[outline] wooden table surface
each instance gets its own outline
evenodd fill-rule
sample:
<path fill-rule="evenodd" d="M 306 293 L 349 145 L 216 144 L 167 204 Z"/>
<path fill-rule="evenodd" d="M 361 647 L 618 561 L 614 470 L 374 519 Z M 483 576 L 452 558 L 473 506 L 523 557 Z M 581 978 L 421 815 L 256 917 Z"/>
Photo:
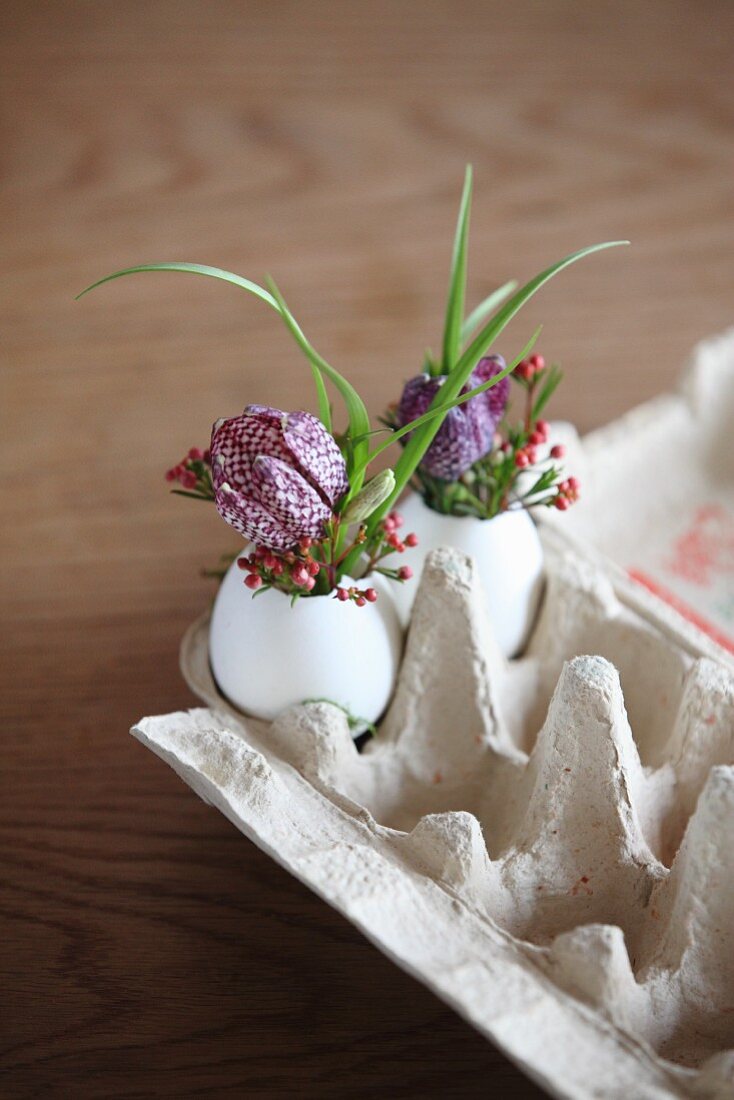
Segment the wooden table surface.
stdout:
<path fill-rule="evenodd" d="M 2 190 L 1 275 L 3 593 L 0 842 L 0 1095 L 4 1097 L 295 1096 L 322 1097 L 541 1096 L 499 1053 L 239 834 L 126 734 L 132 720 L 193 703 L 176 670 L 179 637 L 211 592 L 197 571 L 237 543 L 211 509 L 168 496 L 161 473 L 191 445 L 206 443 L 210 422 L 251 402 L 313 408 L 309 373 L 272 313 L 234 288 L 180 276 L 139 276 L 74 303 L 72 294 L 112 268 L 157 259 L 195 260 L 277 278 L 315 344 L 350 376 L 376 414 L 418 366 L 424 346 L 438 341 L 454 217 L 465 161 L 476 169 L 470 288 L 473 299 L 511 276 L 529 276 L 573 247 L 628 236 L 635 246 L 595 258 L 553 283 L 508 331 L 500 350 L 514 351 L 542 319 L 542 350 L 564 362 L 568 378 L 554 411 L 588 430 L 673 383 L 693 343 L 734 322 L 733 4 L 697 0 L 488 2 L 152 0 L 5 0 L 0 47 Z"/>

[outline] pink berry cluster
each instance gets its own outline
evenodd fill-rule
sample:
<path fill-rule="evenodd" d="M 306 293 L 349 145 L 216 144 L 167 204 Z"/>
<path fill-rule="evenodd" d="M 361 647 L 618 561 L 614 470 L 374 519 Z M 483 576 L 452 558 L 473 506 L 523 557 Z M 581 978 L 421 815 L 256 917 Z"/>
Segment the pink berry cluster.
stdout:
<path fill-rule="evenodd" d="M 250 553 L 237 558 L 238 567 L 247 574 L 243 582 L 254 593 L 275 587 L 294 598 L 310 594 L 332 594 L 339 602 L 352 602 L 361 608 L 378 600 L 378 592 L 374 587 L 346 586 L 339 583 L 340 565 L 356 545 L 362 546 L 368 557 L 366 576 L 373 570 L 398 581 L 408 581 L 414 574 L 408 565 L 393 570 L 380 564 L 389 555 L 417 545 L 417 537 L 411 533 L 401 540 L 397 533 L 404 519 L 393 511 L 378 527 L 368 546 L 364 527 L 360 528 L 353 541 L 340 554 L 336 554 L 333 532 L 322 539 L 304 537 L 289 551 L 281 551 L 257 545 Z"/>
<path fill-rule="evenodd" d="M 238 567 L 247 573 L 244 583 L 253 593 L 264 587 L 276 587 L 293 595 L 307 594 L 315 588 L 322 565 L 311 553 L 315 541 L 307 537 L 301 539 L 294 550 L 283 552 L 277 551 L 261 546 L 256 547 L 250 554 L 238 558 Z"/>
<path fill-rule="evenodd" d="M 552 502 L 555 508 L 562 511 L 566 510 L 579 499 L 580 493 L 580 484 L 577 478 L 571 477 L 561 482 L 557 485 L 557 493 Z"/>
<path fill-rule="evenodd" d="M 521 469 L 535 464 L 538 460 L 538 447 L 548 442 L 550 430 L 550 425 L 548 421 L 539 418 L 527 435 L 527 440 L 524 445 L 515 450 L 514 459 L 516 466 Z M 556 445 L 551 450 L 550 454 L 552 458 L 562 458 L 565 452 L 563 445 Z"/>
<path fill-rule="evenodd" d="M 522 360 L 514 370 L 513 375 L 516 379 L 529 383 L 533 383 L 538 375 L 545 370 L 546 363 L 544 357 L 538 354 L 534 354 L 526 360 Z"/>
<path fill-rule="evenodd" d="M 169 482 L 177 482 L 186 493 L 201 497 L 205 499 L 214 499 L 211 472 L 211 451 L 193 447 L 179 463 L 165 472 L 165 479 Z"/>
<path fill-rule="evenodd" d="M 346 602 L 350 601 L 354 603 L 359 607 L 363 607 L 368 603 L 374 603 L 378 598 L 378 592 L 372 587 L 367 588 L 362 590 L 354 586 L 347 588 L 340 586 L 335 589 L 335 597 L 341 602 Z"/>
<path fill-rule="evenodd" d="M 413 570 L 409 565 L 396 568 L 390 568 L 379 564 L 386 558 L 394 553 L 402 554 L 408 549 L 416 547 L 418 543 L 418 537 L 413 531 L 401 538 L 398 533 L 404 522 L 403 516 L 393 510 L 378 526 L 368 549 L 368 572 L 375 570 L 379 573 L 394 580 L 404 582 L 410 580 L 413 576 Z"/>

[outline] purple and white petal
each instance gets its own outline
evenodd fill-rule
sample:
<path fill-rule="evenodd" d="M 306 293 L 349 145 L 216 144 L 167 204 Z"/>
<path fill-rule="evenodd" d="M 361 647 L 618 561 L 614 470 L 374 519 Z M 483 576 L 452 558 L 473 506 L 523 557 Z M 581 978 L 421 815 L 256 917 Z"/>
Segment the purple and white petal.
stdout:
<path fill-rule="evenodd" d="M 480 430 L 476 417 L 471 411 L 465 412 L 471 403 L 467 402 L 465 406 L 460 406 L 448 412 L 437 435 L 422 460 L 422 466 L 434 477 L 447 481 L 456 481 L 484 452 L 484 435 Z"/>
<path fill-rule="evenodd" d="M 288 453 L 282 434 L 282 423 L 284 416 L 280 411 L 263 406 L 251 406 L 240 416 L 218 421 L 214 426 L 211 442 L 212 478 L 215 491 L 226 481 L 234 490 L 247 489 L 250 482 L 252 465 L 258 454 L 265 453 L 287 459 Z"/>
<path fill-rule="evenodd" d="M 285 421 L 283 435 L 286 444 L 302 472 L 333 508 L 349 487 L 345 460 L 333 437 L 316 417 L 306 412 L 295 412 L 288 415 Z"/>
<path fill-rule="evenodd" d="M 248 404 L 243 411 L 243 415 L 256 416 L 260 416 L 282 425 L 288 414 L 284 411 L 274 407 L 260 404 Z"/>
<path fill-rule="evenodd" d="M 433 378 L 424 373 L 414 377 L 405 384 L 397 410 L 397 417 L 400 427 L 418 418 L 426 412 L 434 397 L 446 378 Z M 412 433 L 408 433 L 407 440 Z"/>
<path fill-rule="evenodd" d="M 504 415 L 509 397 L 510 387 L 510 378 L 507 376 L 479 397 L 484 397 L 494 421 L 495 430 Z M 474 369 L 469 389 L 487 381 L 505 369 L 506 364 L 504 358 L 498 354 L 482 358 Z"/>
<path fill-rule="evenodd" d="M 285 551 L 291 548 L 297 540 L 293 538 L 292 534 L 276 521 L 259 502 L 233 489 L 225 483 L 215 494 L 215 505 L 222 518 L 249 541 L 276 550 Z"/>
<path fill-rule="evenodd" d="M 447 413 L 431 445 L 422 459 L 421 465 L 431 475 L 442 480 L 455 481 L 477 461 L 491 450 L 497 424 L 504 410 L 507 395 L 502 393 L 504 380 L 490 390 L 454 408 Z M 421 374 L 406 382 L 397 411 L 398 423 L 403 426 L 418 418 L 427 411 L 440 387 L 446 382 L 446 376 L 432 377 L 426 374 Z M 498 357 L 489 357 L 480 363 L 461 393 L 466 393 L 502 369 Z M 489 400 L 495 390 L 500 390 L 499 399 Z"/>
<path fill-rule="evenodd" d="M 270 456 L 260 455 L 253 463 L 251 489 L 264 509 L 293 536 L 291 545 L 301 537 L 319 538 L 323 536 L 325 523 L 330 519 L 332 513 L 313 487 L 288 463 Z"/>

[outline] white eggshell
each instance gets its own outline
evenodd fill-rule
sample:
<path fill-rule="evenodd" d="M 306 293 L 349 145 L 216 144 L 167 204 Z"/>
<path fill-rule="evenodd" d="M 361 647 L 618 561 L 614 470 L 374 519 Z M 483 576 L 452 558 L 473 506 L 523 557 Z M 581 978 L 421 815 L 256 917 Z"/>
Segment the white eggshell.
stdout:
<path fill-rule="evenodd" d="M 494 636 L 505 656 L 512 657 L 519 653 L 527 640 L 535 618 L 543 588 L 543 550 L 535 524 L 525 510 L 505 512 L 490 520 L 443 515 L 428 508 L 419 494 L 411 493 L 397 508 L 405 520 L 401 533 L 416 532 L 420 545 L 401 556 L 400 564 L 410 565 L 415 573 L 413 579 L 395 587 L 394 597 L 402 623 L 407 626 L 425 559 L 430 551 L 439 547 L 453 547 L 473 557 L 476 561 L 485 595 L 488 615 Z"/>
<path fill-rule="evenodd" d="M 272 720 L 285 708 L 308 699 L 328 699 L 343 706 L 354 716 L 374 723 L 385 710 L 395 685 L 402 647 L 402 632 L 394 601 L 386 584 L 370 580 L 379 593 L 378 601 L 360 608 L 351 602 L 341 603 L 331 596 L 300 597 L 292 607 L 289 596 L 272 589 L 254 596 L 244 583 L 244 575 L 235 562 L 226 574 L 215 601 L 210 624 L 210 658 L 213 675 L 222 691 L 238 709 L 256 717 Z M 345 587 L 356 582 L 344 577 Z"/>

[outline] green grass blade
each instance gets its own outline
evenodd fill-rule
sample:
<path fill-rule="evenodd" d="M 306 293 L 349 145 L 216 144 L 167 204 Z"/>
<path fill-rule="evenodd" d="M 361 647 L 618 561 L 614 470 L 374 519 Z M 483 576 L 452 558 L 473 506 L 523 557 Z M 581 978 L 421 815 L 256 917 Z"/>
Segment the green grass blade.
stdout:
<path fill-rule="evenodd" d="M 268 284 L 284 321 L 311 364 L 321 375 L 326 376 L 343 398 L 349 418 L 349 431 L 353 444 L 353 451 L 350 471 L 350 498 L 360 489 L 364 476 L 364 461 L 368 446 L 366 437 L 371 427 L 367 410 L 360 396 L 347 380 L 318 354 L 312 347 L 303 333 L 274 282 L 269 279 Z"/>
<path fill-rule="evenodd" d="M 278 306 L 271 294 L 254 282 L 228 271 L 215 267 L 193 263 L 175 262 L 161 262 L 151 264 L 141 265 L 120 270 L 108 275 L 85 288 L 74 300 L 78 300 L 92 290 L 106 283 L 127 275 L 146 272 L 171 271 L 189 273 L 210 277 L 236 285 L 244 289 L 263 300 L 279 313 Z"/>
<path fill-rule="evenodd" d="M 563 378 L 563 374 L 560 368 L 556 365 L 552 365 L 548 371 L 533 405 L 531 416 L 533 420 L 537 420 L 541 415 Z"/>
<path fill-rule="evenodd" d="M 92 290 L 106 283 L 127 275 L 145 272 L 176 271 L 210 277 L 238 286 L 264 301 L 280 314 L 282 310 L 272 294 L 254 282 L 229 271 L 215 267 L 193 263 L 177 262 L 161 262 L 123 269 L 113 273 L 95 282 L 76 296 L 76 301 Z M 320 418 L 329 432 L 332 431 L 331 409 L 322 373 L 311 363 L 312 373 L 316 387 Z"/>
<path fill-rule="evenodd" d="M 627 240 L 603 243 L 580 250 L 560 260 L 532 279 L 519 290 L 482 329 L 462 355 L 444 384 L 438 391 L 428 412 L 441 408 L 448 409 L 450 404 L 459 394 L 479 359 L 522 307 L 543 285 L 565 268 L 598 251 L 628 243 Z M 395 468 L 396 487 L 392 495 L 371 519 L 373 526 L 388 512 L 407 484 L 441 426 L 442 417 L 438 416 L 415 431 L 402 452 Z"/>
<path fill-rule="evenodd" d="M 467 245 L 472 193 L 472 169 L 469 164 L 466 169 L 465 178 L 454 242 L 449 288 L 444 330 L 442 364 L 443 373 L 449 373 L 453 368 L 459 356 L 461 348 L 461 333 L 464 309 L 467 269 Z"/>
<path fill-rule="evenodd" d="M 411 432 L 416 430 L 436 417 L 444 415 L 451 409 L 461 405 L 496 385 L 511 373 L 521 361 L 529 355 L 536 343 L 542 330 L 540 325 L 520 353 L 500 372 L 485 382 L 452 400 L 449 404 L 429 411 L 400 428 L 393 431 L 388 439 L 381 443 L 371 451 L 367 457 L 365 465 L 369 464 L 396 442 Z"/>
<path fill-rule="evenodd" d="M 478 305 L 464 322 L 461 329 L 461 344 L 464 345 L 477 327 L 482 322 L 517 289 L 518 285 L 517 281 L 511 280 L 493 292 Z"/>

